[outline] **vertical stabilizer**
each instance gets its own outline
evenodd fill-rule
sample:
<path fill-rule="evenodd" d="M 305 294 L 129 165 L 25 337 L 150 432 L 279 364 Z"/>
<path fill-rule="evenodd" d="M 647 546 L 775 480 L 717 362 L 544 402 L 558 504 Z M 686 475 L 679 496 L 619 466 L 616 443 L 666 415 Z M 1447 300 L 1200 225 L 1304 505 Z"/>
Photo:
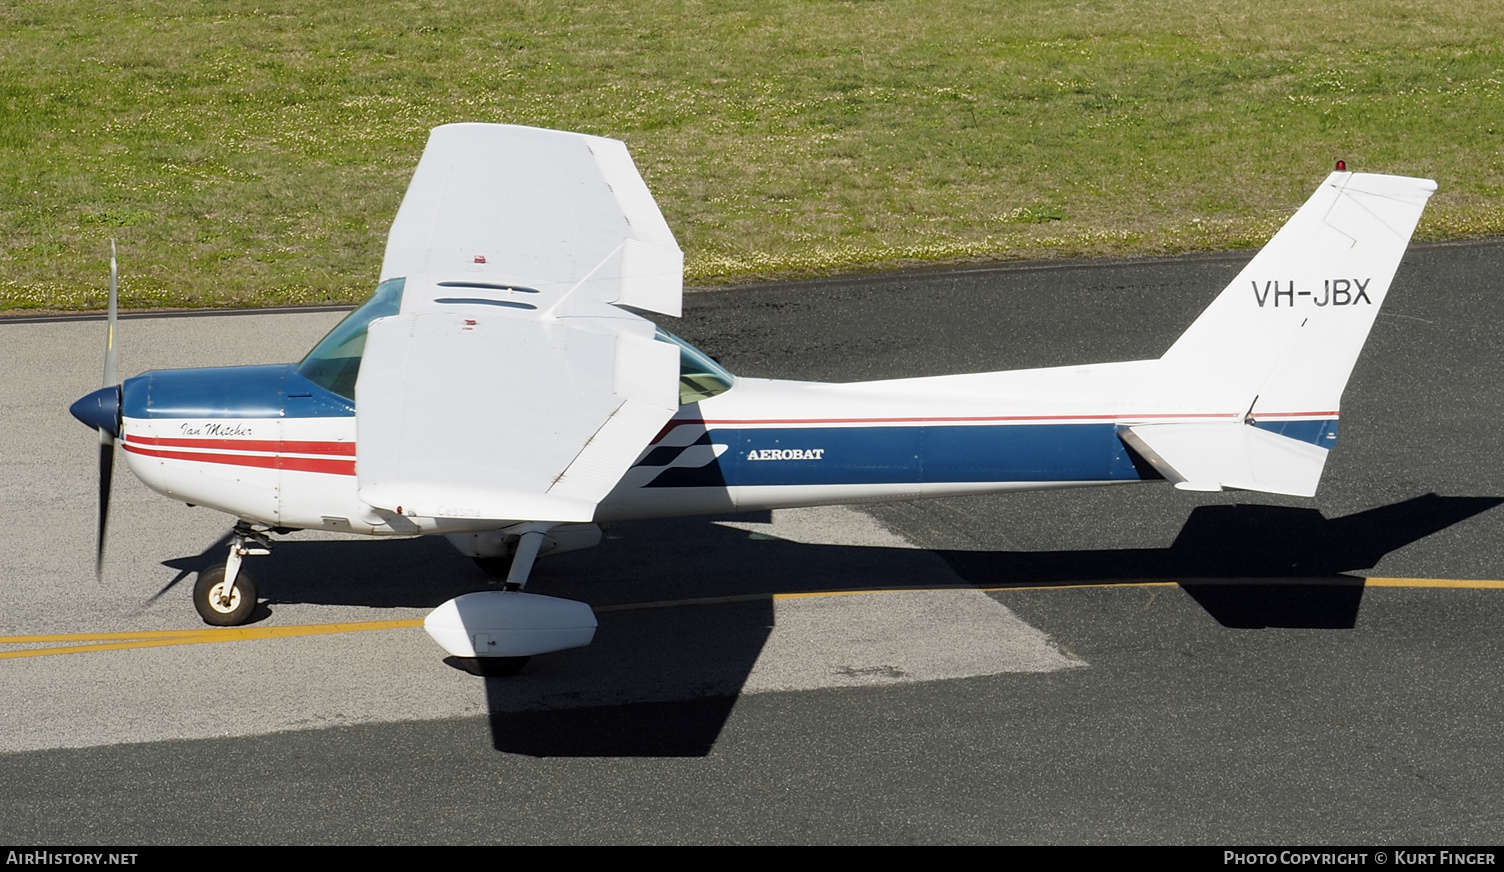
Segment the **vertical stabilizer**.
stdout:
<path fill-rule="evenodd" d="M 1342 393 L 1435 183 L 1426 179 L 1335 172 L 1161 358 L 1162 389 L 1193 416 L 1222 417 L 1218 420 L 1134 424 L 1119 432 L 1124 442 L 1181 489 L 1210 491 L 1232 488 L 1302 496 L 1315 495 L 1329 449 L 1335 445 L 1337 416 Z"/>
<path fill-rule="evenodd" d="M 1161 361 L 1175 390 L 1186 392 L 1220 411 L 1234 409 L 1258 416 L 1336 415 L 1340 397 L 1435 183 L 1417 178 L 1335 172 L 1165 354 Z"/>

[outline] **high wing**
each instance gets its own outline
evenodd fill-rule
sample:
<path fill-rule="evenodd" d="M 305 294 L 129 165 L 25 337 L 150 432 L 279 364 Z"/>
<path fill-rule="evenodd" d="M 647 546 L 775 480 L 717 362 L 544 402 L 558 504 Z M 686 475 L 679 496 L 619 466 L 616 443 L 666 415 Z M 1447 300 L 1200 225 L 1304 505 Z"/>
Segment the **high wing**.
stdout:
<path fill-rule="evenodd" d="M 356 389 L 357 477 L 360 498 L 374 507 L 410 516 L 561 522 L 590 520 L 597 505 L 678 407 L 676 347 L 654 340 L 655 325 L 621 306 L 678 316 L 682 297 L 682 253 L 622 142 L 587 135 L 504 125 L 458 124 L 434 129 L 389 235 L 381 278 L 405 278 L 399 314 L 371 323 Z"/>
<path fill-rule="evenodd" d="M 679 247 L 623 143 L 616 140 L 568 132 L 504 125 L 468 123 L 443 126 L 433 130 L 389 234 L 380 279 L 428 274 L 486 282 L 516 283 L 545 292 L 567 294 L 582 291 L 594 301 L 615 303 L 677 317 L 681 312 L 683 258 Z"/>

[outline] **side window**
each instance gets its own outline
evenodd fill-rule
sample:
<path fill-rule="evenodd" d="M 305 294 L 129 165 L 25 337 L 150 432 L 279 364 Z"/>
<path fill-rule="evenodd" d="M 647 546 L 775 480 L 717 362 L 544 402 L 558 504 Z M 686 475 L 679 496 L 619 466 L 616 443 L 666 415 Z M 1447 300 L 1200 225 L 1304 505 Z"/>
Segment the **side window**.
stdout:
<path fill-rule="evenodd" d="M 735 379 L 726 369 L 698 349 L 676 336 L 658 327 L 655 336 L 657 340 L 678 346 L 680 350 L 680 405 L 692 404 L 725 392 L 733 386 Z"/>
<path fill-rule="evenodd" d="M 344 319 L 314 347 L 299 365 L 298 370 L 305 378 L 338 395 L 353 400 L 368 327 L 373 320 L 397 314 L 400 309 L 405 278 L 395 278 L 381 283 L 369 299 Z"/>

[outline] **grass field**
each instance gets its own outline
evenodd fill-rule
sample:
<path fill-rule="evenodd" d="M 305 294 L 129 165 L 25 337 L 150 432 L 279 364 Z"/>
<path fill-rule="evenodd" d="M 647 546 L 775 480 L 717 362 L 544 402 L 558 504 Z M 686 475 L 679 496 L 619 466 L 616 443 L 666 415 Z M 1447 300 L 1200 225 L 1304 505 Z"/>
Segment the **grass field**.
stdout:
<path fill-rule="evenodd" d="M 567 3 L 227 0 L 85 3 L 72 0 L 0 0 L 0 309 L 79 309 L 101 305 L 109 237 L 120 239 L 124 305 L 139 307 L 350 302 L 374 284 L 386 231 L 431 126 L 464 119 L 575 129 L 625 139 L 685 251 L 690 283 L 886 268 L 919 262 L 1163 253 L 1258 246 L 1342 156 L 1354 169 L 1431 176 L 1441 184 L 1418 234 L 1431 239 L 1504 234 L 1504 4 L 1474 0 L 1352 0 L 1346 3 L 1225 0 L 945 2 L 910 0 L 705 0 Z"/>

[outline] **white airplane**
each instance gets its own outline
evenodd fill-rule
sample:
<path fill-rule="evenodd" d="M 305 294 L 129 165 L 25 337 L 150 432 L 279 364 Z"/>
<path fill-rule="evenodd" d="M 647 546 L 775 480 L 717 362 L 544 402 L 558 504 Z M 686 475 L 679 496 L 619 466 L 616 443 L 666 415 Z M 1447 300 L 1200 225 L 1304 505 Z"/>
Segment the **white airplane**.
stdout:
<path fill-rule="evenodd" d="M 680 315 L 683 255 L 622 142 L 575 133 L 488 124 L 455 124 L 434 129 L 390 232 L 378 288 L 298 364 L 148 372 L 115 384 L 113 267 L 105 387 L 77 401 L 70 411 L 101 434 L 100 556 L 116 440 L 136 477 L 165 496 L 237 516 L 226 564 L 200 573 L 193 600 L 206 623 L 232 626 L 250 619 L 258 595 L 241 559 L 269 552 L 269 534 L 308 529 L 392 536 L 441 534 L 491 572 L 507 576 L 503 589 L 461 596 L 435 609 L 425 626 L 447 652 L 507 674 L 533 655 L 589 644 L 596 620 L 586 604 L 521 593 L 537 556 L 596 545 L 604 521 L 1161 480 L 1191 491 L 1245 490 L 1313 497 L 1336 434 L 1341 394 L 1435 182 L 1337 170 L 1171 347 L 1156 360 L 845 384 L 739 378 L 637 312 Z"/>

